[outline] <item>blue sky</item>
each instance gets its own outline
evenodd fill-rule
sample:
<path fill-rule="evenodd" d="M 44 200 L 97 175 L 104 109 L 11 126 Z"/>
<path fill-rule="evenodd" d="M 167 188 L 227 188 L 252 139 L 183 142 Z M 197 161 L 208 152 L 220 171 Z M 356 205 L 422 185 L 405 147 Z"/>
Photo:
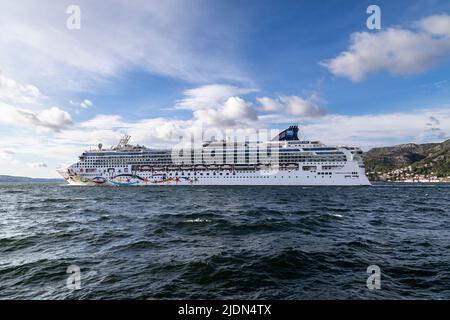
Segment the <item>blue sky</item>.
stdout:
<path fill-rule="evenodd" d="M 334 144 L 356 144 L 364 148 L 408 142 L 433 142 L 448 139 L 450 135 L 450 2 L 434 0 L 422 1 L 243 1 L 107 1 L 30 1 L 20 0 L 2 5 L 0 16 L 0 105 L 0 134 L 10 138 L 0 142 L 0 174 L 18 174 L 47 177 L 55 176 L 55 168 L 69 164 L 86 148 L 101 142 L 111 145 L 125 132 L 131 133 L 134 142 L 149 145 L 167 145 L 182 133 L 207 127 L 220 128 L 282 128 L 293 123 L 300 124 L 302 136 Z M 381 10 L 381 30 L 369 30 L 366 26 L 367 6 L 377 4 Z M 70 30 L 66 27 L 68 5 L 76 5 L 81 9 L 80 29 Z"/>

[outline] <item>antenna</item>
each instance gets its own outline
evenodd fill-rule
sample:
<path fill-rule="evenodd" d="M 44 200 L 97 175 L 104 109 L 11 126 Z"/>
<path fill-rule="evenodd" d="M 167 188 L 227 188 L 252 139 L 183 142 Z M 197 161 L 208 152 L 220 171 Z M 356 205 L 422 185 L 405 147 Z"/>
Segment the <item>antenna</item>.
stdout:
<path fill-rule="evenodd" d="M 116 146 L 120 148 L 121 147 L 125 147 L 127 146 L 129 141 L 131 137 L 130 135 L 125 134 L 120 140 L 118 145 Z"/>

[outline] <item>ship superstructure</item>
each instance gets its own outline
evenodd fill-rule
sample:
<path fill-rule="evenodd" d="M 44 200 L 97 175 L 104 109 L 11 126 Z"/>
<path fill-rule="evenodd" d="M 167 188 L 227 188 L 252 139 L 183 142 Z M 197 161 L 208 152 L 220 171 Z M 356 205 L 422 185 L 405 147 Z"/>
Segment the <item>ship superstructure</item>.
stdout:
<path fill-rule="evenodd" d="M 157 149 L 129 144 L 130 136 L 124 136 L 116 147 L 104 148 L 100 143 L 97 149 L 86 151 L 79 157 L 79 161 L 68 168 L 57 170 L 71 185 L 106 186 L 187 185 L 258 185 L 351 186 L 370 185 L 365 173 L 361 150 L 357 147 L 341 146 L 328 146 L 316 141 L 303 141 L 298 138 L 298 126 L 291 126 L 269 141 L 254 143 L 243 142 L 230 144 L 223 141 L 211 141 L 203 143 L 201 147 L 194 150 L 188 154 L 174 153 L 173 149 Z"/>

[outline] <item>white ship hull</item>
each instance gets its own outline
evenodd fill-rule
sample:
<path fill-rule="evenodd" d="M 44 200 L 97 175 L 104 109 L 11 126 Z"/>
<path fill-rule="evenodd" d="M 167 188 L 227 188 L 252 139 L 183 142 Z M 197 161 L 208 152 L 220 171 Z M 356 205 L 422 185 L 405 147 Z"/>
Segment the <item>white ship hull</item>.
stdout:
<path fill-rule="evenodd" d="M 248 172 L 244 171 L 240 172 L 214 171 L 190 172 L 184 172 L 177 175 L 176 172 L 138 173 L 114 175 L 98 175 L 94 176 L 76 175 L 70 175 L 67 170 L 59 171 L 69 184 L 80 186 L 128 186 L 183 185 L 197 185 L 201 186 L 212 185 L 256 186 L 260 185 L 281 186 L 366 186 L 371 185 L 364 172 L 360 172 L 355 168 L 350 168 L 347 170 L 343 170 L 329 174 L 322 174 L 322 172 L 305 172 L 301 170 L 264 171 Z"/>

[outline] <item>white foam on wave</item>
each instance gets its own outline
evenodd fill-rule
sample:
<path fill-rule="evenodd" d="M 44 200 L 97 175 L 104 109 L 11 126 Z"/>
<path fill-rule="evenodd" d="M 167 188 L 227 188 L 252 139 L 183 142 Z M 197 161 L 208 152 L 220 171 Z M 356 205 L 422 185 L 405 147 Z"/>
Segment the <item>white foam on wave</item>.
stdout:
<path fill-rule="evenodd" d="M 207 219 L 203 219 L 198 218 L 194 219 L 189 219 L 184 222 L 191 223 L 196 223 L 209 222 L 211 221 Z"/>

